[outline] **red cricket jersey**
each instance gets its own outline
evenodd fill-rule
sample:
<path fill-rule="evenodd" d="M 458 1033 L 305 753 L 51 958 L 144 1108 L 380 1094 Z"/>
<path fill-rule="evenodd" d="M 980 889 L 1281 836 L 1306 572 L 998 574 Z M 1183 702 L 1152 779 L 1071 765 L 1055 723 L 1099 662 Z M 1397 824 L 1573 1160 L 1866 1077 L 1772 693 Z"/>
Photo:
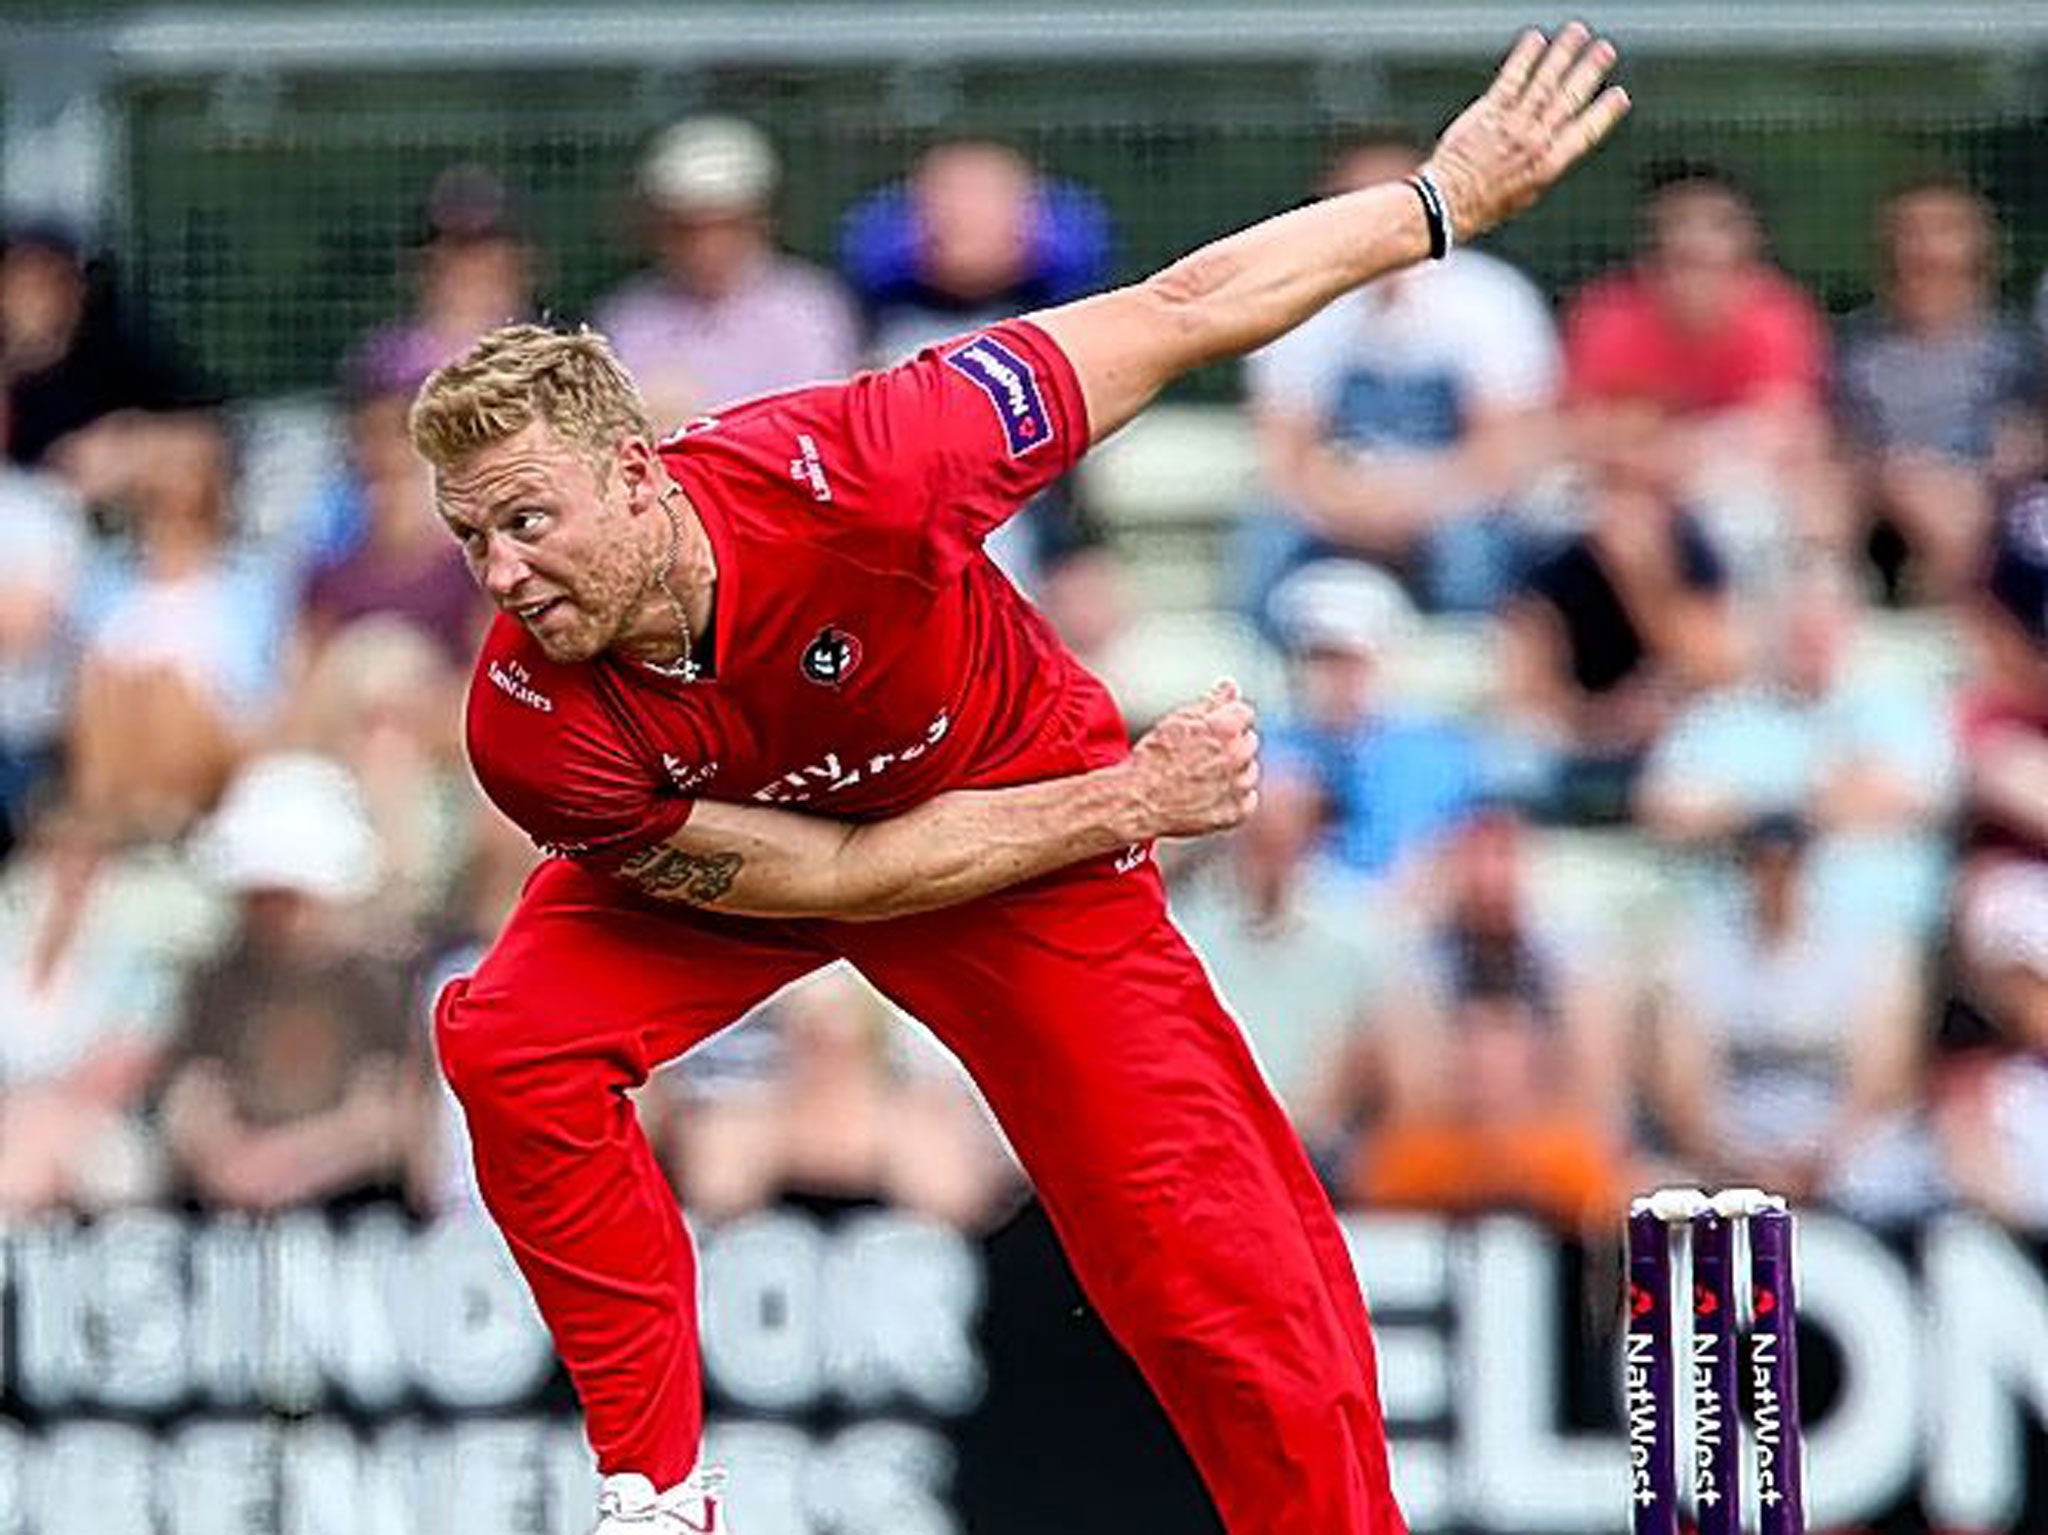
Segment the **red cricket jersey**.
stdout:
<path fill-rule="evenodd" d="M 687 427 L 660 450 L 708 532 L 717 560 L 712 676 L 688 683 L 613 654 L 571 666 L 550 663 L 521 625 L 501 613 L 484 642 L 468 698 L 467 735 L 473 770 L 492 801 L 546 850 L 611 866 L 677 831 L 697 798 L 791 806 L 809 813 L 859 819 L 893 814 L 947 789 L 1034 781 L 1104 764 L 1124 755 L 1126 734 L 1112 700 L 980 549 L 985 535 L 1076 461 L 1089 442 L 1084 403 L 1071 364 L 1040 329 L 1013 321 L 939 346 L 891 370 L 742 403 Z"/>

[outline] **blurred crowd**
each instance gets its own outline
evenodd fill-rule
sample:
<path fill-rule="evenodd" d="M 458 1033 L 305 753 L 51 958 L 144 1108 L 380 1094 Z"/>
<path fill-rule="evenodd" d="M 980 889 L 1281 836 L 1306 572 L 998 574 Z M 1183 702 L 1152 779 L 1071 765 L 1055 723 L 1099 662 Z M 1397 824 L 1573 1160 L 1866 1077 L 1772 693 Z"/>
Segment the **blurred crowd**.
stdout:
<path fill-rule="evenodd" d="M 2048 488 L 2048 310 L 2010 309 L 1996 209 L 1962 178 L 1902 184 L 1873 214 L 1880 291 L 1859 313 L 1831 316 L 1773 261 L 1763 210 L 1722 170 L 1692 162 L 1649 169 L 1630 263 L 1558 296 L 1483 249 L 1380 280 L 1247 361 L 1242 396 L 1260 470 L 1218 579 L 1270 663 L 1268 793 L 1242 831 L 1170 858 L 1176 908 L 1338 1198 L 1377 1207 L 1525 1210 L 1575 1229 L 1609 1229 L 1631 1189 L 1673 1178 L 1755 1183 L 1885 1222 L 1963 1205 L 2048 1230 Z M 403 430 L 418 382 L 488 327 L 542 313 L 534 232 L 491 170 L 456 164 L 425 189 L 410 308 L 336 359 L 337 451 L 303 467 L 306 494 L 261 514 L 235 407 L 181 364 L 179 341 L 128 324 L 107 259 L 63 227 L 17 221 L 0 251 L 0 1219 L 145 1202 L 243 1211 L 395 1200 L 427 1213 L 472 1200 L 460 1126 L 430 1059 L 427 1004 L 488 943 L 536 856 L 476 795 L 459 752 L 467 658 L 487 616 Z M 889 362 L 982 321 L 1071 298 L 1121 276 L 1103 202 L 993 139 L 943 139 L 843 214 L 834 271 L 779 245 L 780 163 L 768 137 L 740 119 L 696 117 L 655 137 L 636 169 L 645 266 L 591 309 L 670 427 L 729 399 Z M 640 1108 L 686 1202 L 711 1218 L 787 1200 L 899 1204 L 972 1229 L 1014 1207 L 1021 1179 L 950 1058 L 844 970 L 808 981 L 648 1085 Z M 1078 484 L 1057 485 L 995 538 L 991 551 L 1087 658 L 1113 652 L 1144 589 Z M 1421 146 L 1377 131 L 1337 145 L 1317 192 L 1364 186 L 1412 170 Z M 1449 637 L 1478 652 L 1483 686 L 1457 699 L 1395 686 L 1410 656 Z"/>

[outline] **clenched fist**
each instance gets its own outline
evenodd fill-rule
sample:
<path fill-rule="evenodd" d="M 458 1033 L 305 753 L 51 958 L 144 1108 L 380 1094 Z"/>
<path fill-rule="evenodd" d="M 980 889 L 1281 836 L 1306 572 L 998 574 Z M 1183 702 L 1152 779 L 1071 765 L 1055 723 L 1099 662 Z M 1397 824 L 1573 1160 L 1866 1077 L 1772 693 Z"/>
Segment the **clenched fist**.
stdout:
<path fill-rule="evenodd" d="M 1219 682 L 1204 698 L 1176 709 L 1162 718 L 1137 742 L 1127 766 L 1145 823 L 1141 838 L 1198 836 L 1238 826 L 1257 806 L 1259 771 L 1255 712 L 1230 681 Z"/>
<path fill-rule="evenodd" d="M 1618 56 L 1613 44 L 1594 37 L 1582 23 L 1571 22 L 1550 39 L 1534 29 L 1519 37 L 1491 86 L 1445 130 L 1424 168 L 1444 194 L 1457 241 L 1475 237 L 1527 207 L 1610 134 L 1629 109 L 1629 96 L 1618 86 L 1601 87 Z"/>

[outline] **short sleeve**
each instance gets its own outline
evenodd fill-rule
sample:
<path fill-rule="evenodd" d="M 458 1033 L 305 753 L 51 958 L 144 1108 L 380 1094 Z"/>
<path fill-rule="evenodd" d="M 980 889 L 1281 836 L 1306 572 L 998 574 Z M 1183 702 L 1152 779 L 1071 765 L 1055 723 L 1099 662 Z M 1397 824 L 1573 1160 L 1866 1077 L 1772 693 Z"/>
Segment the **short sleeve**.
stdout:
<path fill-rule="evenodd" d="M 1755 348 L 1749 385 L 1753 392 L 1787 389 L 1820 402 L 1825 394 L 1829 358 L 1826 327 L 1817 308 L 1803 290 L 1784 279 L 1773 279 L 1764 290 L 1766 297 L 1758 303 L 1751 340 Z"/>
<path fill-rule="evenodd" d="M 669 838 L 687 822 L 695 801 L 670 791 L 589 701 L 550 697 L 507 664 L 487 657 L 472 694 L 468 717 L 469 754 L 477 780 L 491 802 L 548 854 L 571 857 L 606 872 L 614 869 L 636 854 Z M 505 684 L 491 681 L 491 667 L 524 692 L 501 696 Z M 541 710 L 535 700 L 562 707 Z"/>
<path fill-rule="evenodd" d="M 1013 321 L 933 346 L 904 364 L 859 378 L 845 388 L 842 451 L 863 468 L 878 497 L 888 498 L 894 512 L 913 514 L 926 541 L 951 565 L 978 547 L 983 538 L 1078 461 L 1088 444 L 1089 428 L 1081 389 L 1071 364 L 1047 334 L 1027 321 Z"/>

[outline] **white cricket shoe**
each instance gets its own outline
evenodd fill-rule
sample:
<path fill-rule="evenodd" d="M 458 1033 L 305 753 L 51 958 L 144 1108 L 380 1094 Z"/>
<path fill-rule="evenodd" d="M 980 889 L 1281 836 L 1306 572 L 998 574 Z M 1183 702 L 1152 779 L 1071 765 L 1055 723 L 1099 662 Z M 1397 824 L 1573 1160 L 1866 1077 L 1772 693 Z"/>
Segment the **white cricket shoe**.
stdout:
<path fill-rule="evenodd" d="M 660 1494 L 645 1476 L 635 1473 L 615 1474 L 604 1479 L 598 1501 L 600 1518 L 591 1535 L 731 1535 L 724 1514 L 723 1487 L 726 1475 L 722 1469 L 701 1467 L 682 1483 Z"/>

